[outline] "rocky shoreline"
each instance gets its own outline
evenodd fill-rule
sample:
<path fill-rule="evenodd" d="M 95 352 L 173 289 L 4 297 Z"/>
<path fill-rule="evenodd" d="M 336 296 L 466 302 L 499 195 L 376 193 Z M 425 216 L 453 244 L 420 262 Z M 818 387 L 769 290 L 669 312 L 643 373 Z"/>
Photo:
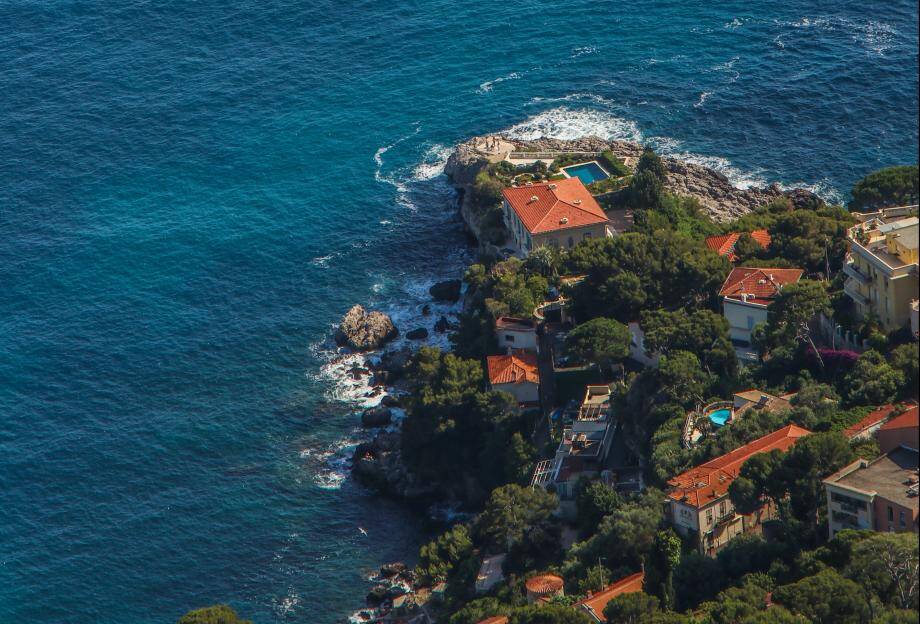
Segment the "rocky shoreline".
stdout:
<path fill-rule="evenodd" d="M 525 141 L 509 138 L 502 135 L 487 135 L 470 139 L 458 145 L 447 161 L 445 172 L 461 193 L 460 212 L 470 232 L 479 240 L 480 227 L 469 200 L 471 188 L 478 173 L 487 165 L 502 160 L 512 151 L 533 151 L 598 152 L 608 150 L 627 162 L 635 162 L 644 150 L 638 143 L 590 137 L 568 140 L 545 138 Z M 737 218 L 772 200 L 782 196 L 789 197 L 796 207 L 812 205 L 823 201 L 807 189 L 783 189 L 777 182 L 765 188 L 753 187 L 745 189 L 736 187 L 725 175 L 711 168 L 669 157 L 663 157 L 669 176 L 664 188 L 672 193 L 695 197 L 713 220 L 719 222 Z"/>

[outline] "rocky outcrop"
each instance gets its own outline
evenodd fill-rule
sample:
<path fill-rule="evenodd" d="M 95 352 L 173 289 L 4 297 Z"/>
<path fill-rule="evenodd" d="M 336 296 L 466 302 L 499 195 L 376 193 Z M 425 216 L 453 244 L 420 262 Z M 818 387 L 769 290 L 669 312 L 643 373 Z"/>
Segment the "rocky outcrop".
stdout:
<path fill-rule="evenodd" d="M 461 280 L 456 279 L 438 282 L 429 288 L 429 294 L 437 301 L 442 301 L 454 303 L 460 299 L 462 286 Z"/>
<path fill-rule="evenodd" d="M 429 333 L 427 329 L 423 327 L 419 327 L 410 331 L 405 334 L 406 338 L 410 340 L 423 340 L 428 337 Z"/>
<path fill-rule="evenodd" d="M 419 499 L 435 497 L 438 493 L 434 485 L 421 482 L 408 469 L 401 458 L 401 437 L 399 432 L 382 431 L 370 442 L 360 444 L 355 450 L 352 467 L 354 476 L 362 482 L 394 496 L 407 499 Z"/>
<path fill-rule="evenodd" d="M 353 349 L 362 351 L 377 349 L 396 336 L 398 331 L 389 316 L 379 311 L 367 311 L 360 305 L 355 305 L 344 316 L 336 333 L 336 340 L 338 344 L 348 346 Z"/>
<path fill-rule="evenodd" d="M 373 428 L 384 427 L 390 424 L 392 420 L 392 412 L 390 408 L 383 405 L 365 409 L 362 414 L 361 421 L 362 426 L 368 428 Z"/>
<path fill-rule="evenodd" d="M 663 158 L 669 174 L 665 189 L 674 193 L 695 197 L 713 220 L 726 221 L 743 215 L 780 196 L 786 196 L 798 207 L 819 205 L 824 202 L 813 193 L 804 189 L 784 190 L 776 184 L 763 188 L 754 187 L 743 189 L 734 186 L 725 175 L 713 169 L 673 158 Z M 609 150 L 629 164 L 637 160 L 643 149 L 639 144 L 622 141 L 611 141 L 596 137 L 588 137 L 572 140 L 546 138 L 524 141 L 505 138 L 478 137 L 458 145 L 449 159 L 445 169 L 453 184 L 462 190 L 466 196 L 478 173 L 491 162 L 502 160 L 511 151 L 544 151 L 597 152 Z M 465 200 L 460 206 L 461 214 L 471 232 L 476 236 L 478 224 Z"/>

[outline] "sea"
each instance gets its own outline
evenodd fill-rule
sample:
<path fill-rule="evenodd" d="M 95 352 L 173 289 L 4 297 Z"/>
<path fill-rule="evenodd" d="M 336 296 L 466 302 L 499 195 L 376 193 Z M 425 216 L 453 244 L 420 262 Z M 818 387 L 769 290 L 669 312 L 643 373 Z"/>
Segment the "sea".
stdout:
<path fill-rule="evenodd" d="M 388 311 L 402 331 L 431 325 L 449 306 L 420 313 L 435 280 L 459 277 L 472 256 L 443 167 L 453 145 L 473 135 L 502 131 L 518 138 L 600 136 L 644 142 L 660 152 L 714 167 L 742 187 L 776 182 L 810 188 L 831 202 L 844 202 L 854 181 L 882 166 L 916 162 L 918 145 L 918 6 L 914 0 L 727 2 L 597 0 L 490 2 L 342 0 L 57 1 L 7 0 L 0 3 L 0 623 L 170 623 L 192 608 L 225 602 L 256 623 L 342 623 L 363 604 L 371 573 L 383 562 L 411 559 L 432 528 L 426 514 L 380 497 L 349 479 L 350 450 L 367 435 L 357 426 L 368 388 L 345 373 L 359 358 L 345 356 L 330 342 L 335 322 L 355 302 Z"/>

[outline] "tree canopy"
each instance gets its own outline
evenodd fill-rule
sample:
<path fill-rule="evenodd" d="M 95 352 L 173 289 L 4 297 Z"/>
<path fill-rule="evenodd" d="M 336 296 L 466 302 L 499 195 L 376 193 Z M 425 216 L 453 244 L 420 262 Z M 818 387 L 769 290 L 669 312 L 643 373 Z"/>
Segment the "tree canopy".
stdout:
<path fill-rule="evenodd" d="M 885 168 L 872 173 L 859 180 L 852 189 L 852 199 L 849 204 L 851 210 L 862 212 L 869 212 L 886 206 L 898 206 L 916 203 L 918 194 L 918 165 L 905 165 Z"/>

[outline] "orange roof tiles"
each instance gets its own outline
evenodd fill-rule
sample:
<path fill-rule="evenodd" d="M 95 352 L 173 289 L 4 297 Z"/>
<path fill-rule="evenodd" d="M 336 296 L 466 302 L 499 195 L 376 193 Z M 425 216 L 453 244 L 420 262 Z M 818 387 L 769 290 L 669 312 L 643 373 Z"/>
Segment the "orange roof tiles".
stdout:
<path fill-rule="evenodd" d="M 541 595 L 558 592 L 564 588 L 564 582 L 562 578 L 558 576 L 549 574 L 545 574 L 532 577 L 525 582 L 525 587 L 527 591 L 536 594 Z"/>
<path fill-rule="evenodd" d="M 527 382 L 540 384 L 539 374 L 536 355 L 525 351 L 517 351 L 510 355 L 487 356 L 488 377 L 491 384 L 523 383 Z"/>
<path fill-rule="evenodd" d="M 786 451 L 802 437 L 809 435 L 810 431 L 795 425 L 789 425 L 701 465 L 690 469 L 668 481 L 674 489 L 668 494 L 671 499 L 700 509 L 717 500 L 726 494 L 731 483 L 738 475 L 741 467 L 749 458 L 757 454 L 774 450 Z"/>
<path fill-rule="evenodd" d="M 907 429 L 920 427 L 920 407 L 915 405 L 902 414 L 898 415 L 882 425 L 881 430 L 889 431 L 895 429 Z"/>
<path fill-rule="evenodd" d="M 603 210 L 579 178 L 568 178 L 546 183 L 503 189 L 503 195 L 528 232 L 535 234 L 609 222 Z"/>
<path fill-rule="evenodd" d="M 619 596 L 624 594 L 642 591 L 644 579 L 644 572 L 641 571 L 616 581 L 599 592 L 592 594 L 574 605 L 576 609 L 582 609 L 587 611 L 599 621 L 603 622 L 606 621 L 603 615 L 604 609 L 609 602 Z"/>
<path fill-rule="evenodd" d="M 481 621 L 477 624 L 507 624 L 510 619 L 506 616 L 494 616 Z"/>
<path fill-rule="evenodd" d="M 728 260 L 733 262 L 736 258 L 734 254 L 734 247 L 742 233 L 732 233 L 724 235 L 707 237 L 706 242 L 707 247 L 715 251 L 720 255 L 727 256 Z M 767 230 L 763 229 L 750 232 L 751 237 L 764 249 L 768 248 L 771 242 L 771 237 Z"/>
<path fill-rule="evenodd" d="M 731 271 L 725 281 L 719 294 L 732 299 L 740 301 L 746 300 L 757 304 L 766 305 L 776 296 L 785 285 L 798 282 L 804 271 L 801 269 L 738 267 Z"/>
<path fill-rule="evenodd" d="M 897 408 L 893 405 L 887 404 L 872 411 L 856 423 L 846 428 L 843 432 L 847 438 L 852 438 L 875 425 L 882 423 L 888 420 Z"/>

